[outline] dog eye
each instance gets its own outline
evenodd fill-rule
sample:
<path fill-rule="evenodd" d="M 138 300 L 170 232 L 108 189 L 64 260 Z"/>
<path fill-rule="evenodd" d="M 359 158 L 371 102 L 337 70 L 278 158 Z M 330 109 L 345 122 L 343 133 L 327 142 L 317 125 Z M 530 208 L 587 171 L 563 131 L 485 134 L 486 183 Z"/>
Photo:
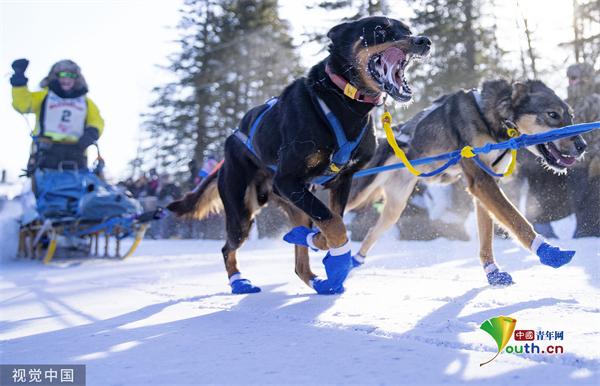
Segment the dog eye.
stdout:
<path fill-rule="evenodd" d="M 556 112 L 552 111 L 548 112 L 547 111 L 547 115 L 552 119 L 554 119 L 556 120 L 560 119 L 560 115 Z"/>

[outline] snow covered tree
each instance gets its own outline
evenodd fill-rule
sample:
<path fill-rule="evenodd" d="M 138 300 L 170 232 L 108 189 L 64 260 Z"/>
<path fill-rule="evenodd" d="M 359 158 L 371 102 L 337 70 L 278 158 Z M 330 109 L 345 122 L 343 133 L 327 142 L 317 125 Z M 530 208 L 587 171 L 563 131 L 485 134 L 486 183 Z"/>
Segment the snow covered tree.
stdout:
<path fill-rule="evenodd" d="M 493 12 L 493 3 L 485 7 L 480 0 L 408 0 L 409 4 L 414 5 L 414 16 L 410 21 L 413 32 L 427 36 L 433 41 L 432 55 L 424 62 L 411 66 L 407 72 L 409 81 L 415 91 L 415 102 L 406 110 L 397 112 L 403 117 L 408 118 L 417 111 L 430 104 L 432 100 L 444 94 L 463 88 L 469 89 L 478 86 L 482 79 L 489 77 L 497 77 L 509 73 L 503 65 L 502 58 L 505 52 L 499 47 L 495 34 L 496 22 Z"/>
<path fill-rule="evenodd" d="M 284 86 L 303 72 L 288 31 L 289 27 L 278 15 L 278 0 L 186 0 L 181 11 L 182 17 L 178 27 L 182 32 L 180 51 L 170 57 L 171 64 L 166 68 L 173 73 L 178 80 L 154 89 L 156 97 L 145 117 L 146 152 L 163 167 L 168 167 L 170 173 L 185 173 L 187 163 L 194 158 L 200 163 L 207 154 L 220 155 L 224 140 L 238 124 L 244 113 L 251 107 L 261 103 L 269 97 L 280 93 Z"/>
<path fill-rule="evenodd" d="M 573 49 L 574 59 L 577 62 L 587 62 L 595 65 L 600 55 L 600 0 L 573 0 L 573 24 L 574 40 L 568 43 Z"/>
<path fill-rule="evenodd" d="M 343 18 L 342 21 L 353 21 L 364 17 L 376 15 L 386 15 L 390 10 L 388 0 L 327 0 L 318 2 L 315 6 L 310 6 L 310 8 L 318 8 L 330 11 L 333 10 L 338 10 L 345 9 L 352 13 L 352 15 Z"/>
<path fill-rule="evenodd" d="M 369 16 L 382 15 L 386 15 L 390 12 L 389 1 L 387 0 L 325 0 L 306 6 L 310 10 L 317 10 L 334 11 L 343 10 L 348 12 L 349 16 L 342 17 L 340 22 L 353 21 Z M 305 34 L 308 41 L 314 41 L 323 45 L 323 50 L 326 47 L 328 39 L 326 35 L 326 31 L 312 31 Z"/>
<path fill-rule="evenodd" d="M 505 53 L 499 46 L 495 34 L 497 27 L 494 12 L 494 2 L 484 4 L 483 0 L 403 0 L 407 7 L 413 8 L 413 17 L 408 21 L 414 33 L 428 36 L 433 42 L 433 54 L 423 62 L 411 65 L 407 72 L 408 80 L 415 92 L 415 102 L 407 108 L 392 104 L 390 107 L 398 119 L 407 119 L 426 106 L 437 97 L 460 88 L 476 88 L 485 77 L 508 75 L 509 71 L 503 65 L 502 58 Z M 324 0 L 308 7 L 310 9 L 324 9 L 330 11 L 345 10 L 348 15 L 339 21 L 353 20 L 372 15 L 389 15 L 391 11 L 390 2 L 385 0 Z M 327 38 L 321 30 L 307 35 L 312 39 L 318 40 Z"/>

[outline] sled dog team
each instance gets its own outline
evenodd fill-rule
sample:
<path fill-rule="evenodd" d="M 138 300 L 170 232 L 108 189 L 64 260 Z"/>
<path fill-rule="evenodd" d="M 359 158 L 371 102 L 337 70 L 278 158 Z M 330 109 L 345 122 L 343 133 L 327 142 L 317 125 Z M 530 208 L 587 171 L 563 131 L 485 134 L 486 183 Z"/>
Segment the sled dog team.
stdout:
<path fill-rule="evenodd" d="M 259 288 L 241 274 L 236 253 L 248 236 L 255 214 L 268 202 L 279 205 L 288 215 L 294 227 L 283 239 L 295 248 L 295 271 L 299 278 L 319 294 L 335 294 L 344 292 L 344 282 L 351 270 L 363 264 L 369 250 L 381 235 L 398 220 L 417 181 L 417 177 L 402 169 L 353 180 L 353 174 L 363 168 L 398 162 L 387 143 L 378 144 L 371 112 L 383 102 L 385 94 L 401 104 L 412 100 L 412 92 L 405 75 L 408 63 L 429 54 L 431 42 L 426 36 L 413 35 L 407 24 L 385 17 L 369 17 L 356 21 L 337 25 L 328 32 L 330 55 L 312 67 L 307 75 L 289 84 L 278 97 L 248 111 L 233 134 L 225 141 L 224 160 L 220 167 L 180 200 L 172 202 L 168 207 L 173 213 L 201 218 L 223 209 L 226 217 L 226 239 L 222 253 L 232 292 L 238 294 L 260 292 Z M 533 134 L 573 124 L 571 108 L 540 81 L 510 82 L 503 80 L 487 80 L 478 90 L 460 91 L 440 97 L 429 107 L 400 126 L 398 141 L 410 160 L 460 149 L 467 145 L 474 147 L 509 139 L 509 129 L 515 126 L 522 134 Z M 562 250 L 547 243 L 520 212 L 509 202 L 494 178 L 476 165 L 473 159 L 464 158 L 435 178 L 435 182 L 452 183 L 463 177 L 475 203 L 481 262 L 489 284 L 499 286 L 513 284 L 511 275 L 500 270 L 494 259 L 492 244 L 494 220 L 504 228 L 525 248 L 539 256 L 541 263 L 556 268 L 568 263 L 576 252 Z M 526 148 L 555 172 L 563 172 L 582 158 L 586 145 L 580 135 Z M 381 197 L 385 198 L 384 210 L 356 253 L 352 254 L 342 217 L 345 210 L 359 207 Z M 505 171 L 511 159 L 509 152 L 491 153 L 480 158 L 488 167 L 497 172 Z M 308 249 L 328 251 L 323 261 L 327 277 L 317 277 L 310 268 Z M 324 204 L 313 194 L 316 183 L 329 190 L 329 205 Z M 422 169 L 429 172 L 439 166 L 434 163 Z"/>

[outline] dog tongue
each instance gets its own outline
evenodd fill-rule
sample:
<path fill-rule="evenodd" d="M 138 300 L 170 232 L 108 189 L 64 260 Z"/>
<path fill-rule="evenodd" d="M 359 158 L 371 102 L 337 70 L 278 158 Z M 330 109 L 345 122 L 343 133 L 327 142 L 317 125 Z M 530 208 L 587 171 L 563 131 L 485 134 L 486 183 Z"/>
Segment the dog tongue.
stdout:
<path fill-rule="evenodd" d="M 392 47 L 387 49 L 383 52 L 381 56 L 384 61 L 391 67 L 397 64 L 401 63 L 402 60 L 404 60 L 405 56 L 404 52 L 398 48 L 394 47 Z"/>
<path fill-rule="evenodd" d="M 396 73 L 400 66 L 400 63 L 404 60 L 405 56 L 404 51 L 394 47 L 392 47 L 385 50 L 381 55 L 383 66 L 383 70 L 387 79 L 390 84 L 394 84 L 397 88 L 401 86 L 402 78 L 401 74 L 398 79 Z"/>
<path fill-rule="evenodd" d="M 553 143 L 549 142 L 547 147 L 549 151 L 552 155 L 558 162 L 560 164 L 567 167 L 572 165 L 576 162 L 576 158 L 575 157 L 567 156 L 562 155 L 560 152 Z"/>

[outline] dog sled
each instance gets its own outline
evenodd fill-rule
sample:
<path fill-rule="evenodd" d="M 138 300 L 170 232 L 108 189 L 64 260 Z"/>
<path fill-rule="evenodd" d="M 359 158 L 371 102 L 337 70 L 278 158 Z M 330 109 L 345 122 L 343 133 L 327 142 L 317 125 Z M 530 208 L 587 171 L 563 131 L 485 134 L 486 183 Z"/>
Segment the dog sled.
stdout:
<path fill-rule="evenodd" d="M 141 242 L 151 222 L 161 218 L 162 208 L 149 212 L 143 212 L 140 203 L 123 192 L 105 182 L 90 170 L 65 170 L 61 167 L 57 170 L 37 169 L 32 176 L 32 190 L 36 200 L 25 211 L 20 226 L 18 252 L 18 257 L 41 261 L 46 264 L 50 262 L 56 257 L 76 257 L 93 256 L 118 259 L 125 259 L 133 254 Z M 125 242 L 125 238 L 133 238 L 132 242 Z"/>

